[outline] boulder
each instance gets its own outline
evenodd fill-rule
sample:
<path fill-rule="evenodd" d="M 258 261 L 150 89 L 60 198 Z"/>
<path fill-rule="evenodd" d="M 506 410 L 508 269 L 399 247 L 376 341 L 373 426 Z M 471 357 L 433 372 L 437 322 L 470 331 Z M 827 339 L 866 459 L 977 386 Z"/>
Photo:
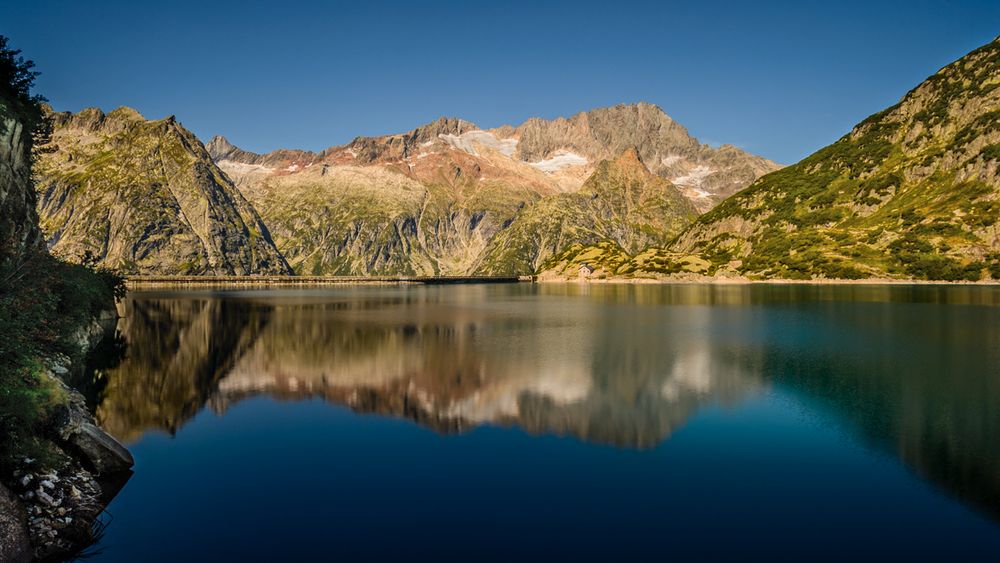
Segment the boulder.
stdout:
<path fill-rule="evenodd" d="M 102 475 L 128 471 L 134 464 L 134 458 L 126 448 L 114 438 L 95 425 L 88 422 L 81 422 L 65 435 L 67 441 L 83 454 L 97 473 Z"/>
<path fill-rule="evenodd" d="M 61 379 L 49 370 L 42 370 L 41 376 L 47 378 L 66 392 L 67 399 L 55 421 L 55 429 L 60 439 L 82 456 L 82 460 L 100 476 L 128 471 L 134 464 L 134 459 L 129 451 L 113 437 L 94 424 L 94 419 L 87 409 L 83 396 L 71 388 Z"/>

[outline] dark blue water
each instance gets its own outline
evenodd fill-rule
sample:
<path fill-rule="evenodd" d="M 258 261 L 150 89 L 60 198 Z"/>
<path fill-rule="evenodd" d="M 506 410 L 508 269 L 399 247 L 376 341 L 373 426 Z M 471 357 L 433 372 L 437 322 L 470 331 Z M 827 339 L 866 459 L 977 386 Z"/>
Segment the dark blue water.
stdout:
<path fill-rule="evenodd" d="M 98 372 L 90 386 L 101 425 L 127 442 L 137 458 L 135 474 L 112 504 L 97 561 L 459 560 L 599 560 L 693 558 L 995 560 L 1000 550 L 1000 289 L 984 287 L 667 286 L 518 285 L 443 287 L 363 287 L 303 290 L 132 293 L 120 328 L 125 356 Z"/>

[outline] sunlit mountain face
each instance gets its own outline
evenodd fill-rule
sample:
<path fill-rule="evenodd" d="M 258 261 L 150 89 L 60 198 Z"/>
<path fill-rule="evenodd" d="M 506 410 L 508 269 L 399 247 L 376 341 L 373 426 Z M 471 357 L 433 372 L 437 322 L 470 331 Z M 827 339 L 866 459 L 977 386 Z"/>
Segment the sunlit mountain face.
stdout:
<path fill-rule="evenodd" d="M 749 398 L 777 390 L 836 420 L 861 442 L 895 454 L 920 474 L 986 511 L 1000 515 L 1000 467 L 990 438 L 999 432 L 1000 381 L 988 366 L 1000 365 L 1000 292 L 987 288 L 731 286 L 545 286 L 389 287 L 261 292 L 132 293 L 118 329 L 126 352 L 94 375 L 94 402 L 99 422 L 119 438 L 133 443 L 152 431 L 174 433 L 206 407 L 223 416 L 232 405 L 255 395 L 286 402 L 317 398 L 358 412 L 405 418 L 448 435 L 487 425 L 642 450 L 659 446 L 703 408 L 735 408 Z"/>

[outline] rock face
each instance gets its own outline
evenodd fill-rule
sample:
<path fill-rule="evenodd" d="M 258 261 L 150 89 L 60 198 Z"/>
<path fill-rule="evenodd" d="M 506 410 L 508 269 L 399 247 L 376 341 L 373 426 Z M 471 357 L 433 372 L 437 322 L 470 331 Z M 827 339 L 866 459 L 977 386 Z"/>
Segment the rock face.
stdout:
<path fill-rule="evenodd" d="M 44 249 L 43 240 L 38 224 L 35 192 L 32 184 L 30 152 L 26 149 L 30 144 L 30 132 L 25 130 L 23 122 L 13 116 L 5 117 L 8 111 L 0 112 L 0 268 L 12 267 L 16 263 L 33 253 Z M 0 99 L 0 103 L 8 103 Z"/>
<path fill-rule="evenodd" d="M 288 274 L 289 269 L 255 210 L 217 167 L 199 141 L 172 117 L 150 122 L 130 108 L 120 108 L 106 115 L 97 109 L 51 114 L 53 129 L 51 143 L 37 149 L 39 159 L 35 169 L 40 222 L 52 254 L 75 261 L 91 257 L 100 264 L 130 273 L 194 274 Z"/>
<path fill-rule="evenodd" d="M 708 209 L 714 202 L 778 166 L 730 146 L 716 149 L 700 144 L 658 108 L 647 103 L 592 111 L 552 122 L 534 119 L 516 128 L 507 126 L 485 131 L 462 119 L 443 118 L 404 134 L 359 139 L 318 153 L 286 150 L 260 155 L 239 149 L 220 136 L 206 145 L 213 158 L 259 211 L 277 245 L 295 271 L 303 274 L 406 274 L 532 273 L 539 260 L 573 242 L 590 241 L 606 236 L 633 246 L 626 233 L 635 232 L 636 225 L 610 225 L 618 217 L 643 212 L 614 207 L 618 204 L 653 206 L 644 218 L 650 241 L 663 242 L 693 217 L 692 210 Z M 632 149 L 649 182 L 640 199 L 632 200 L 627 185 L 607 173 L 607 163 Z M 556 208 L 575 218 L 554 222 L 546 217 Z M 522 242 L 529 229 L 544 231 L 530 233 L 535 242 Z M 604 194 L 599 203 L 590 201 L 598 194 Z"/>
<path fill-rule="evenodd" d="M 883 277 L 957 280 L 1000 279 L 1000 58 L 1000 38 L 950 64 L 905 95 L 899 103 L 862 121 L 846 136 L 795 165 L 767 175 L 700 218 L 680 238 L 672 250 L 701 256 L 711 264 L 707 272 L 731 271 L 762 278 L 846 278 Z"/>

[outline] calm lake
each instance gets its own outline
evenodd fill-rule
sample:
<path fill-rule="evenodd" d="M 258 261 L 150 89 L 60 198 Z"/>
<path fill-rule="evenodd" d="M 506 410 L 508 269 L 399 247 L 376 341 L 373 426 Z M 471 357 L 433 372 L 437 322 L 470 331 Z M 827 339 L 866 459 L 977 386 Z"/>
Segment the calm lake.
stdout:
<path fill-rule="evenodd" d="M 593 560 L 711 558 L 996 560 L 1000 551 L 1000 288 L 983 286 L 645 285 L 504 285 L 327 287 L 314 289 L 151 291 L 130 293 L 116 342 L 107 342 L 84 386 L 102 426 L 128 445 L 136 458 L 135 474 L 110 506 L 95 561 L 455 560 Z"/>

